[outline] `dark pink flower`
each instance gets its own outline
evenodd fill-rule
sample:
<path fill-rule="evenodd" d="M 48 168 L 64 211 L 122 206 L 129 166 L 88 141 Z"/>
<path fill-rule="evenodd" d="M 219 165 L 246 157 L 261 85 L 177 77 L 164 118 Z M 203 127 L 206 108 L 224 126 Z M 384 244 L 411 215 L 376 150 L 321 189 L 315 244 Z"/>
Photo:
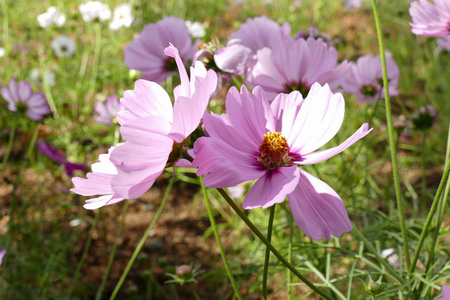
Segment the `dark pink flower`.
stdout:
<path fill-rule="evenodd" d="M 66 173 L 71 178 L 75 170 L 79 170 L 83 172 L 85 171 L 85 166 L 81 164 L 72 163 L 67 161 L 66 160 L 65 156 L 61 154 L 61 150 L 56 148 L 54 150 L 52 147 L 48 142 L 43 142 L 37 141 L 37 147 L 39 151 L 52 160 L 64 166 Z"/>
<path fill-rule="evenodd" d="M 8 109 L 13 112 L 17 111 L 24 112 L 29 119 L 36 121 L 40 120 L 47 114 L 51 112 L 50 108 L 47 103 L 47 100 L 43 93 L 39 92 L 33 92 L 31 86 L 28 82 L 21 80 L 18 84 L 15 78 L 11 78 L 9 82 L 9 86 L 1 86 L 1 94 L 8 103 Z"/>
<path fill-rule="evenodd" d="M 349 72 L 342 85 L 344 91 L 352 94 L 357 95 L 357 101 L 362 102 L 373 102 L 380 98 L 384 98 L 385 95 L 382 86 L 383 81 L 382 66 L 380 57 L 376 57 L 369 55 L 364 55 L 366 56 L 359 57 L 356 63 L 352 63 Z M 397 87 L 399 76 L 399 68 L 394 60 L 390 57 L 386 57 L 386 64 L 389 87 L 389 92 L 390 96 L 395 96 L 399 94 Z"/>
<path fill-rule="evenodd" d="M 427 0 L 419 0 L 411 3 L 409 10 L 413 22 L 409 24 L 412 26 L 412 32 L 417 35 L 429 36 L 444 37 L 450 35 L 450 1 L 446 0 L 434 0 L 434 4 L 433 4 Z"/>
<path fill-rule="evenodd" d="M 333 89 L 337 88 L 342 82 L 349 68 L 349 64 L 346 60 L 337 66 L 337 52 L 334 47 L 329 47 L 319 38 L 317 40 L 311 37 L 306 40 L 288 37 L 285 40 L 274 45 L 272 49 L 268 48 L 261 49 L 257 53 L 257 62 L 246 81 L 250 87 L 261 86 L 265 91 L 270 99 L 274 99 L 277 94 L 297 90 L 306 96 L 313 83 L 327 84 Z"/>
<path fill-rule="evenodd" d="M 143 74 L 143 78 L 158 83 L 162 83 L 171 75 L 176 71 L 176 66 L 171 58 L 167 57 L 164 53 L 164 49 L 171 43 L 178 49 L 181 59 L 186 62 L 192 61 L 197 49 L 197 45 L 192 42 L 189 32 L 184 20 L 174 17 L 167 17 L 157 22 L 146 25 L 141 33 L 127 47 L 124 51 L 125 58 L 124 59 L 127 67 L 138 70 Z"/>
<path fill-rule="evenodd" d="M 98 123 L 110 126 L 112 126 L 117 113 L 121 108 L 120 102 L 118 101 L 117 96 L 113 95 L 109 95 L 106 100 L 105 103 L 101 102 L 97 102 L 94 107 L 95 112 L 96 111 L 97 115 L 94 116 L 94 118 Z"/>
<path fill-rule="evenodd" d="M 258 179 L 246 196 L 242 206 L 246 209 L 261 207 L 266 208 L 283 201 L 288 197 L 294 219 L 299 228 L 313 239 L 325 238 L 331 240 L 331 235 L 338 236 L 352 229 L 344 204 L 338 194 L 324 182 L 302 170 L 297 166 L 319 163 L 341 152 L 370 132 L 367 124 L 363 124 L 359 130 L 337 147 L 314 152 L 336 135 L 343 121 L 345 105 L 343 97 L 340 93 L 333 94 L 328 86 L 315 83 L 305 100 L 297 90 L 289 94 L 279 94 L 270 105 L 262 87 L 256 87 L 251 94 L 244 85 L 240 92 L 232 86 L 227 96 L 226 107 L 228 114 L 205 114 L 203 118 L 205 129 L 210 136 L 198 139 L 194 146 L 195 158 L 192 165 L 198 168 L 197 175 L 204 175 L 204 183 L 206 187 L 225 188 L 247 181 Z"/>
<path fill-rule="evenodd" d="M 108 154 L 103 154 L 99 155 L 99 162 L 92 164 L 91 168 L 93 172 L 89 172 L 86 176 L 86 179 L 78 177 L 71 178 L 75 188 L 71 189 L 71 191 L 77 194 L 85 196 L 101 195 L 101 196 L 87 200 L 83 207 L 86 209 L 94 209 L 119 202 L 125 199 L 112 191 L 111 186 L 111 181 L 114 175 L 118 173 L 116 168 L 109 158 L 114 147 L 112 147 L 108 150 Z"/>

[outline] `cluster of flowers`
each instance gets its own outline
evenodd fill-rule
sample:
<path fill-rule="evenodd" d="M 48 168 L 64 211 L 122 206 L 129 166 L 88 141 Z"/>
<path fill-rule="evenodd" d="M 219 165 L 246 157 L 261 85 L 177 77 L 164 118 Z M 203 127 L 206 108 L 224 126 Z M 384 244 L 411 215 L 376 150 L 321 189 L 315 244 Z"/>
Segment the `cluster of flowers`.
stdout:
<path fill-rule="evenodd" d="M 381 63 L 378 57 L 369 57 L 357 63 L 337 62 L 337 51 L 313 29 L 290 36 L 290 26 L 286 23 L 281 26 L 266 17 L 250 19 L 230 38 L 225 48 L 214 44 L 202 44 L 197 40 L 193 42 L 184 20 L 173 17 L 168 17 L 156 23 L 147 25 L 141 33 L 124 51 L 126 65 L 141 72 L 144 78 L 137 81 L 134 90 L 126 91 L 120 102 L 121 108 L 116 115 L 124 142 L 110 148 L 108 154 L 102 154 L 85 178 L 73 178 L 74 192 L 84 196 L 101 195 L 86 201 L 85 208 L 94 209 L 128 199 L 138 198 L 146 192 L 168 165 L 195 167 L 198 175 L 204 175 L 204 186 L 215 188 L 231 187 L 244 182 L 257 180 L 245 197 L 243 207 L 249 209 L 260 207 L 267 208 L 288 198 L 296 224 L 306 234 L 314 239 L 338 237 L 352 228 L 343 201 L 330 186 L 298 167 L 321 162 L 341 152 L 370 132 L 368 124 L 364 124 L 351 136 L 340 145 L 326 150 L 317 151 L 335 136 L 343 122 L 345 106 L 342 94 L 331 90 L 346 90 L 349 84 L 355 85 L 355 80 L 346 81 L 347 76 L 356 76 L 360 69 L 369 68 L 370 74 L 358 82 L 361 86 L 358 90 L 366 101 L 374 101 L 380 88 Z M 232 76 L 242 76 L 249 87 L 254 89 L 250 92 L 244 84 L 240 90 L 234 87 L 229 89 L 226 101 L 227 114 L 205 113 L 209 100 L 223 79 L 228 79 Z M 174 104 L 165 90 L 159 85 L 178 69 L 181 84 L 173 90 Z M 390 69 L 391 83 L 394 94 L 399 74 L 394 61 Z M 205 136 L 190 141 L 191 133 L 197 129 L 202 120 Z M 190 68 L 190 79 L 183 62 L 195 62 Z M 376 94 L 367 93 L 369 84 Z M 190 142 L 194 142 L 193 149 L 187 149 Z"/>
<path fill-rule="evenodd" d="M 447 0 L 434 0 L 434 4 L 426 0 L 419 0 L 411 3 L 409 11 L 412 18 L 412 23 L 409 24 L 412 26 L 412 32 L 417 35 L 437 37 L 438 49 L 436 50 L 445 49 L 450 52 L 450 2 Z"/>

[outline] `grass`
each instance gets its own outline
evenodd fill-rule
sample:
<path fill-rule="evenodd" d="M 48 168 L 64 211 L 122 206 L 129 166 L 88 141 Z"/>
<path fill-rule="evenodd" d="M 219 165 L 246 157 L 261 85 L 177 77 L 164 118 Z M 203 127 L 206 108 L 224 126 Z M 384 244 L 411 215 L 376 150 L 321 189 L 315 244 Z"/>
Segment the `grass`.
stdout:
<path fill-rule="evenodd" d="M 1 1 L 0 44 L 8 53 L 0 59 L 0 85 L 6 85 L 10 78 L 29 80 L 29 73 L 34 68 L 53 70 L 56 78 L 55 86 L 33 84 L 33 90 L 41 91 L 54 102 L 53 115 L 38 123 L 20 117 L 8 110 L 5 101 L 0 107 L 0 161 L 5 157 L 11 128 L 16 127 L 11 153 L 1 175 L 0 192 L 0 246 L 9 248 L 0 271 L 0 292 L 7 299 L 89 299 L 94 297 L 101 282 L 120 222 L 123 204 L 102 208 L 98 224 L 93 226 L 96 213 L 82 209 L 84 198 L 67 192 L 73 186 L 63 168 L 37 151 L 34 140 L 47 141 L 64 152 L 67 160 L 89 166 L 114 143 L 114 128 L 94 123 L 93 105 L 113 93 L 120 98 L 125 90 L 133 89 L 135 79 L 123 62 L 123 49 L 145 25 L 171 15 L 204 23 L 207 33 L 205 41 L 217 36 L 222 43 L 248 18 L 265 14 L 280 23 L 289 22 L 294 33 L 314 25 L 334 39 L 339 58 L 354 61 L 363 54 L 378 55 L 378 44 L 372 10 L 369 1 L 359 10 L 347 12 L 339 1 L 245 1 L 240 6 L 227 1 L 136 1 L 132 3 L 135 20 L 130 28 L 123 28 L 116 32 L 109 30 L 108 23 L 84 23 L 78 11 L 79 1 L 61 1 L 56 4 L 68 17 L 64 27 L 39 28 L 35 17 L 56 2 L 46 1 Z M 333 294 L 334 299 L 370 299 L 364 288 L 371 281 L 379 280 L 384 289 L 376 299 L 437 299 L 442 285 L 448 283 L 448 205 L 442 208 L 443 222 L 430 274 L 424 274 L 433 239 L 425 239 L 416 272 L 408 279 L 403 256 L 403 245 L 396 208 L 384 104 L 357 104 L 352 95 L 346 95 L 346 117 L 339 133 L 326 147 L 336 146 L 370 118 L 373 132 L 363 140 L 326 162 L 303 168 L 332 186 L 343 199 L 354 227 L 361 232 L 373 249 L 354 232 L 347 233 L 338 239 L 314 241 L 307 237 L 295 226 L 290 229 L 291 217 L 287 202 L 276 207 L 272 243 L 285 258 L 289 256 L 289 240 L 292 235 L 292 264 L 309 279 Z M 440 114 L 437 123 L 427 132 L 426 143 L 422 146 L 422 132 L 411 130 L 409 137 L 396 136 L 402 197 L 404 202 L 410 255 L 414 254 L 427 215 L 444 170 L 449 114 L 450 53 L 435 53 L 435 39 L 412 35 L 410 29 L 409 2 L 396 0 L 378 2 L 385 46 L 400 67 L 399 95 L 391 100 L 394 122 L 401 115 L 408 117 L 420 107 L 430 103 Z M 170 235 L 155 234 L 164 244 L 163 250 L 150 250 L 139 256 L 119 295 L 129 298 L 144 296 L 157 299 L 189 299 L 192 295 L 187 287 L 164 283 L 175 265 L 188 262 L 198 263 L 204 271 L 197 279 L 202 283 L 192 285 L 201 296 L 213 294 L 221 299 L 232 299 L 232 290 L 218 254 L 199 187 L 189 173 L 182 173 L 190 183 L 176 182 L 158 230 L 168 232 L 180 212 L 177 204 L 194 213 L 183 215 L 179 222 L 192 224 L 193 235 L 201 238 L 203 246 L 188 244 L 189 251 L 181 251 L 180 241 Z M 260 299 L 265 248 L 215 190 L 208 190 L 220 235 L 225 247 L 233 274 L 245 299 Z M 154 208 L 145 209 L 159 204 L 171 173 L 167 172 L 142 199 L 130 201 L 124 229 L 103 297 L 110 295 L 135 247 L 151 220 L 142 220 L 133 227 L 133 220 L 154 215 Z M 295 296 L 315 300 L 309 288 L 295 278 L 288 284 L 285 266 L 271 255 L 268 286 L 271 299 L 286 299 L 289 284 Z M 73 57 L 57 58 L 50 47 L 51 40 L 60 34 L 68 35 L 76 41 L 77 49 Z M 402 280 L 391 274 L 378 257 L 382 250 L 393 247 L 400 256 L 400 267 L 394 271 Z M 261 232 L 267 232 L 268 210 L 256 209 L 245 212 Z M 81 280 L 75 278 L 75 270 L 90 236 L 93 241 L 85 260 L 81 262 Z M 215 98 L 214 111 L 222 111 L 224 91 Z M 425 159 L 426 190 L 422 193 L 422 154 Z M 162 85 L 170 91 L 178 79 L 174 77 Z M 121 2 L 109 1 L 111 9 Z M 428 236 L 435 230 L 433 221 Z M 68 291 L 73 284 L 75 288 L 69 296 Z M 206 255 L 195 255 L 196 250 Z M 90 282 L 94 276 L 99 281 Z"/>

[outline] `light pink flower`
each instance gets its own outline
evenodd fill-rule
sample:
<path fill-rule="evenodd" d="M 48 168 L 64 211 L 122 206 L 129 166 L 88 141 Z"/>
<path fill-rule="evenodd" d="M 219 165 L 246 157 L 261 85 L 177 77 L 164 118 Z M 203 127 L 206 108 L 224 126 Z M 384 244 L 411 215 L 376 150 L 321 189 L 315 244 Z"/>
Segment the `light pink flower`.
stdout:
<path fill-rule="evenodd" d="M 345 80 L 342 84 L 344 91 L 352 94 L 357 95 L 357 101 L 362 102 L 373 102 L 380 98 L 384 98 L 385 95 L 382 87 L 383 79 L 381 59 L 379 56 L 375 57 L 370 55 L 364 55 L 366 56 L 359 57 L 356 63 L 351 63 L 350 71 L 349 71 Z M 397 87 L 399 76 L 399 68 L 395 61 L 392 58 L 386 57 L 386 65 L 389 84 L 389 92 L 390 96 L 395 96 L 399 94 Z"/>
<path fill-rule="evenodd" d="M 226 106 L 228 114 L 205 114 L 203 118 L 205 129 L 210 136 L 198 139 L 194 146 L 195 158 L 192 165 L 198 168 L 197 175 L 204 175 L 204 183 L 206 187 L 225 188 L 247 181 L 258 179 L 246 196 L 242 206 L 246 209 L 261 207 L 266 208 L 283 201 L 288 197 L 294 219 L 299 228 L 307 235 L 314 239 L 324 238 L 330 240 L 331 234 L 338 237 L 352 228 L 343 202 L 336 192 L 324 182 L 302 170 L 297 166 L 319 163 L 341 152 L 370 132 L 367 124 L 363 124 L 359 130 L 337 147 L 314 152 L 336 135 L 343 121 L 345 105 L 343 97 L 340 93 L 333 94 L 328 85 L 322 87 L 315 82 L 305 100 L 297 90 L 289 94 L 279 94 L 270 105 L 262 87 L 256 87 L 251 94 L 244 85 L 240 93 L 233 86 L 227 95 Z"/>
<path fill-rule="evenodd" d="M 173 90 L 175 101 L 173 106 L 170 98 L 166 91 L 156 83 L 143 80 L 137 80 L 134 90 L 126 91 L 121 101 L 121 105 L 127 109 L 118 112 L 117 119 L 121 125 L 121 135 L 127 141 L 122 145 L 118 146 L 112 151 L 110 159 L 117 167 L 118 174 L 114 176 L 111 182 L 112 190 L 123 198 L 130 199 L 139 197 L 151 187 L 156 179 L 163 171 L 172 151 L 176 152 L 175 159 L 179 159 L 179 152 L 186 138 L 197 128 L 207 106 L 211 95 L 215 90 L 217 83 L 217 74 L 211 70 L 207 71 L 201 62 L 196 62 L 190 71 L 191 77 L 190 81 L 179 53 L 173 45 L 165 49 L 166 56 L 174 57 L 181 76 L 181 84 Z"/>
<path fill-rule="evenodd" d="M 409 10 L 413 22 L 409 24 L 412 26 L 412 32 L 417 35 L 430 36 L 442 37 L 450 35 L 450 1 L 446 0 L 434 0 L 434 4 L 433 4 L 427 0 L 419 0 L 411 3 Z"/>
<path fill-rule="evenodd" d="M 0 250 L 0 266 L 2 265 L 4 256 L 6 255 L 7 249 L 6 247 Z"/>
<path fill-rule="evenodd" d="M 87 179 L 76 177 L 72 178 L 72 181 L 75 187 L 71 191 L 77 194 L 85 196 L 101 195 L 101 196 L 87 200 L 83 207 L 86 209 L 96 209 L 103 206 L 113 204 L 125 200 L 111 189 L 111 181 L 114 175 L 118 173 L 116 168 L 109 158 L 112 150 L 116 147 L 112 147 L 108 150 L 108 154 L 103 154 L 99 155 L 99 162 L 95 163 L 91 166 L 92 171 L 86 175 Z"/>
<path fill-rule="evenodd" d="M 263 87 L 269 98 L 274 99 L 277 94 L 297 90 L 301 92 L 303 96 L 306 96 L 313 83 L 317 82 L 321 84 L 327 83 L 333 89 L 337 88 L 342 82 L 349 68 L 349 64 L 346 60 L 337 66 L 337 52 L 334 47 L 329 47 L 319 38 L 317 40 L 311 37 L 306 40 L 288 37 L 282 42 L 277 43 L 272 49 L 268 48 L 261 49 L 257 53 L 257 62 L 246 82 L 251 87 L 259 86 Z"/>
<path fill-rule="evenodd" d="M 117 113 L 121 108 L 120 102 L 118 101 L 117 96 L 113 95 L 109 95 L 106 100 L 105 103 L 101 102 L 97 102 L 94 107 L 95 112 L 98 114 L 94 116 L 94 118 L 98 123 L 110 126 L 112 126 Z"/>
<path fill-rule="evenodd" d="M 450 286 L 442 286 L 442 297 L 435 300 L 450 300 Z"/>
<path fill-rule="evenodd" d="M 73 163 L 66 160 L 65 156 L 61 154 L 61 150 L 56 148 L 54 150 L 52 147 L 48 142 L 43 142 L 37 141 L 37 147 L 39 151 L 52 160 L 64 166 L 67 176 L 72 177 L 73 174 L 75 170 L 79 170 L 83 172 L 85 171 L 85 166 L 81 164 Z"/>
<path fill-rule="evenodd" d="M 157 22 L 146 25 L 141 33 L 127 47 L 124 51 L 125 59 L 125 63 L 128 68 L 139 70 L 143 74 L 143 78 L 158 83 L 162 83 L 176 70 L 176 66 L 171 58 L 169 58 L 164 54 L 164 50 L 170 42 L 178 49 L 181 59 L 186 62 L 192 60 L 197 50 L 197 44 L 192 42 L 189 32 L 184 20 L 174 17 L 167 17 Z"/>
<path fill-rule="evenodd" d="M 439 53 L 442 49 L 446 49 L 445 50 L 450 52 L 450 34 L 449 36 L 437 39 L 437 45 L 438 45 L 435 50 L 435 53 Z"/>
<path fill-rule="evenodd" d="M 36 121 L 40 120 L 47 114 L 51 112 L 49 105 L 47 104 L 47 100 L 43 93 L 39 92 L 33 92 L 31 86 L 28 82 L 21 80 L 18 84 L 15 78 L 11 78 L 9 82 L 9 86 L 1 86 L 1 94 L 8 103 L 8 109 L 13 112 L 17 111 L 24 112 L 29 119 Z"/>
<path fill-rule="evenodd" d="M 309 39 L 307 38 L 311 37 L 315 39 L 321 38 L 329 47 L 333 47 L 333 43 L 330 37 L 325 33 L 320 33 L 318 28 L 314 26 L 310 26 L 308 30 L 308 32 L 302 30 L 298 31 L 295 37 L 295 39 L 301 38 L 305 39 Z"/>

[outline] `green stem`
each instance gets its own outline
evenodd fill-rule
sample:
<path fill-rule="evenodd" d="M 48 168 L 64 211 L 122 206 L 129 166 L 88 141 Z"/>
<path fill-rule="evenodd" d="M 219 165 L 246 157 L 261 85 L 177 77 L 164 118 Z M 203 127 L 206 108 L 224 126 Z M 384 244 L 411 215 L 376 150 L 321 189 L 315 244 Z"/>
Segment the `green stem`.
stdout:
<path fill-rule="evenodd" d="M 31 139 L 26 153 L 26 157 L 31 161 L 32 157 L 32 152 L 36 143 L 37 138 L 39 134 L 39 126 L 36 126 L 34 129 L 33 134 Z"/>
<path fill-rule="evenodd" d="M 189 282 L 188 285 L 188 286 L 191 291 L 193 294 L 196 300 L 201 300 L 201 299 L 195 290 Z"/>
<path fill-rule="evenodd" d="M 428 233 L 428 229 L 431 223 L 440 198 L 444 190 L 449 176 L 450 168 L 450 163 L 447 163 L 445 167 L 444 173 L 440 183 L 431 207 L 429 212 L 425 223 L 420 236 L 418 245 L 414 254 L 413 260 L 409 271 L 410 276 L 415 270 L 417 261 L 424 241 Z"/>
<path fill-rule="evenodd" d="M 6 0 L 2 0 L 1 2 L 2 6 L 2 11 L 3 27 L 3 39 L 5 50 L 5 57 L 8 57 L 11 50 L 11 46 L 9 44 L 9 21 L 8 6 L 6 2 Z"/>
<path fill-rule="evenodd" d="M 394 137 L 394 132 L 392 123 L 391 108 L 389 93 L 389 84 L 387 74 L 385 52 L 383 43 L 381 27 L 377 10 L 376 1 L 372 0 L 372 3 L 374 16 L 378 38 L 383 74 L 383 85 L 385 93 L 385 105 L 389 139 L 389 143 L 390 147 L 394 182 L 399 217 L 404 249 L 407 268 L 409 269 L 411 265 L 408 243 L 407 231 L 405 223 L 405 216 L 403 204 L 403 200 L 401 195 L 399 175 L 397 160 L 396 149 Z"/>
<path fill-rule="evenodd" d="M 149 235 L 150 231 L 151 231 L 161 215 L 168 198 L 171 189 L 176 177 L 172 177 L 166 189 L 163 199 L 157 212 L 151 223 L 145 232 L 134 252 L 131 258 L 113 292 L 110 298 L 112 300 L 116 297 L 123 283 L 133 264 Z"/>
<path fill-rule="evenodd" d="M 264 264 L 263 275 L 263 299 L 266 300 L 267 298 L 267 286 L 268 270 L 270 258 L 270 251 L 268 247 L 266 247 Z M 270 243 L 271 241 L 273 224 L 275 209 L 275 203 L 270 209 L 269 224 L 268 222 L 267 239 Z"/>
<path fill-rule="evenodd" d="M 78 280 L 80 275 L 81 268 L 83 264 L 91 244 L 92 240 L 92 234 L 96 227 L 100 214 L 100 208 L 96 213 L 89 235 L 88 239 L 85 246 L 82 256 L 77 266 L 71 285 L 69 289 L 68 295 L 69 299 L 71 295 L 75 284 Z"/>
<path fill-rule="evenodd" d="M 421 162 L 422 180 L 421 185 L 422 197 L 422 201 L 425 202 L 426 188 L 426 177 L 425 173 L 426 169 L 426 163 L 425 165 L 426 159 L 425 151 L 426 145 L 426 129 L 423 129 L 423 136 L 422 145 Z"/>
<path fill-rule="evenodd" d="M 94 58 L 91 76 L 90 81 L 90 85 L 89 89 L 88 94 L 91 95 L 94 93 L 97 76 L 98 70 L 98 63 L 101 50 L 101 24 L 97 22 L 94 27 L 95 27 L 96 42 L 95 43 Z"/>
<path fill-rule="evenodd" d="M 129 205 L 129 201 L 125 201 L 124 207 L 122 212 L 122 216 L 118 231 L 116 237 L 114 245 L 111 254 L 110 259 L 109 259 L 105 273 L 103 277 L 101 285 L 97 292 L 95 300 L 100 300 L 101 298 L 102 293 L 105 287 L 108 276 L 109 273 L 114 259 L 120 237 L 122 232 L 126 214 Z"/>
<path fill-rule="evenodd" d="M 377 262 L 384 266 L 393 279 L 395 279 L 399 284 L 403 284 L 404 280 L 403 279 L 392 267 L 386 260 L 381 257 L 379 253 L 375 248 L 364 236 L 357 228 L 356 226 L 353 226 L 353 231 L 364 244 L 368 249 L 376 258 Z"/>
<path fill-rule="evenodd" d="M 2 164 L 0 168 L 0 175 L 3 174 L 3 171 L 5 167 L 12 149 L 12 146 L 15 134 L 16 126 L 16 124 L 14 123 L 12 128 L 10 134 L 7 146 L 7 149 L 5 154 L 3 158 Z"/>
<path fill-rule="evenodd" d="M 221 188 L 217 188 L 217 189 L 231 207 L 241 218 L 254 233 L 271 251 L 286 267 L 308 286 L 314 291 L 326 299 L 330 300 L 334 299 L 329 294 L 318 288 L 315 284 L 311 282 L 304 276 L 281 255 L 273 246 L 267 239 L 255 226 L 243 212 L 234 202 L 225 191 Z"/>
<path fill-rule="evenodd" d="M 203 184 L 203 177 L 200 177 L 200 181 L 208 213 L 208 214 L 213 232 L 220 250 L 221 256 L 224 263 L 225 267 L 227 273 L 235 295 L 238 299 L 242 300 L 242 297 L 236 284 L 230 267 L 227 259 L 226 254 L 220 239 L 213 213 L 210 201 L 205 187 Z"/>
<path fill-rule="evenodd" d="M 288 214 L 289 234 L 288 254 L 288 261 L 291 265 L 292 263 L 292 251 L 293 243 L 292 245 L 293 237 L 293 219 L 291 214 L 287 213 Z M 288 268 L 287 273 L 287 282 L 288 300 L 292 300 L 292 285 L 291 287 L 292 279 L 292 273 Z"/>
<path fill-rule="evenodd" d="M 59 116 L 57 108 L 54 100 L 52 96 L 51 90 L 49 85 L 47 76 L 42 76 L 43 80 L 43 90 L 52 113 L 55 120 L 59 119 Z M 39 57 L 40 65 L 45 74 L 46 67 L 45 62 L 45 52 L 43 46 L 39 47 Z"/>

